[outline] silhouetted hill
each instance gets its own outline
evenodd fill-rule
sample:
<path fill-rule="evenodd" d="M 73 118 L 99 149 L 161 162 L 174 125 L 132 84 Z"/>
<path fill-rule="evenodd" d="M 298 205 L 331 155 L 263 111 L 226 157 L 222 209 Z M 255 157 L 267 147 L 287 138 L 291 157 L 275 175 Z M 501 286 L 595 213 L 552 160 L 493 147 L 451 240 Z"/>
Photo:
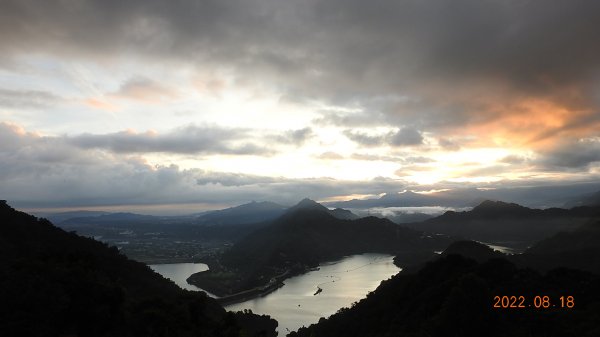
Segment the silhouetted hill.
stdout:
<path fill-rule="evenodd" d="M 392 215 L 381 215 L 398 224 L 402 224 L 420 222 L 433 218 L 435 216 L 429 214 L 418 212 L 396 212 Z"/>
<path fill-rule="evenodd" d="M 68 227 L 72 225 L 78 225 L 82 224 L 93 225 L 103 225 L 107 224 L 112 225 L 116 224 L 145 222 L 146 223 L 157 222 L 165 218 L 171 218 L 169 217 L 164 217 L 124 212 L 120 212 L 116 213 L 112 213 L 97 215 L 77 217 L 72 217 L 59 223 L 61 227 Z"/>
<path fill-rule="evenodd" d="M 581 206 L 600 206 L 600 191 L 597 191 L 597 192 L 584 195 L 573 199 L 566 203 L 565 202 L 565 207 L 568 208 L 576 207 Z"/>
<path fill-rule="evenodd" d="M 198 224 L 225 225 L 247 224 L 268 221 L 272 220 L 283 214 L 286 208 L 278 204 L 271 202 L 254 202 L 253 202 L 230 208 L 209 212 L 197 218 Z"/>
<path fill-rule="evenodd" d="M 600 280 L 598 276 L 584 272 L 568 269 L 556 269 L 544 274 L 528 269 L 519 269 L 513 264 L 504 259 L 493 259 L 482 263 L 457 255 L 449 255 L 428 264 L 417 273 L 413 274 L 400 273 L 385 281 L 373 292 L 352 307 L 342 309 L 332 316 L 306 328 L 290 333 L 288 337 L 307 337 L 336 336 L 359 337 L 408 336 L 456 337 L 471 336 L 502 336 L 522 337 L 537 336 L 600 336 L 600 310 Z M 495 296 L 513 296 L 517 296 L 516 305 L 520 303 L 519 295 L 524 297 L 524 308 L 494 308 Z M 550 308 L 535 308 L 534 296 L 550 296 Z M 572 309 L 561 307 L 560 296 L 573 296 L 575 305 Z"/>
<path fill-rule="evenodd" d="M 498 201 L 485 200 L 471 210 L 470 212 L 473 216 L 481 218 L 515 217 L 530 216 L 539 213 L 537 210 L 532 209 L 513 203 L 509 203 Z"/>
<path fill-rule="evenodd" d="M 218 261 L 212 261 L 214 267 L 209 263 L 211 270 L 193 275 L 188 281 L 219 295 L 233 293 L 263 285 L 275 276 L 285 274 L 290 275 L 304 271 L 308 268 L 315 267 L 321 262 L 337 259 L 348 255 L 364 253 L 382 253 L 397 254 L 414 259 L 432 256 L 434 250 L 442 250 L 450 243 L 450 239 L 444 236 L 428 236 L 420 232 L 400 226 L 386 219 L 371 217 L 349 220 L 338 219 L 331 215 L 329 210 L 316 202 L 305 199 L 299 204 L 291 208 L 283 215 L 268 226 L 254 232 L 238 242 L 220 257 Z"/>
<path fill-rule="evenodd" d="M 526 266 L 542 270 L 546 270 L 562 266 L 566 266 L 600 274 L 600 220 L 593 220 L 580 227 L 575 230 L 568 232 L 561 232 L 551 237 L 537 243 L 530 248 L 521 255 L 514 256 L 513 259 L 520 265 Z"/>
<path fill-rule="evenodd" d="M 54 226 L 48 221 L 14 210 L 3 201 L 0 204 L 0 309 L 0 335 L 5 336 L 222 336 L 257 335 L 261 331 L 273 337 L 276 322 L 265 316 L 261 317 L 247 313 L 228 313 L 215 301 L 202 292 L 183 291 L 172 282 L 155 273 L 146 265 L 128 259 L 114 247 L 64 231 Z"/>
<path fill-rule="evenodd" d="M 294 213 L 300 210 L 308 210 L 321 211 L 329 214 L 336 218 L 344 220 L 352 220 L 360 218 L 350 211 L 345 209 L 340 208 L 336 208 L 331 210 L 319 203 L 311 199 L 305 198 L 295 205 L 287 209 L 285 213 L 288 214 Z"/>
<path fill-rule="evenodd" d="M 37 216 L 45 218 L 52 222 L 52 223 L 57 224 L 64 221 L 69 219 L 76 218 L 92 217 L 109 214 L 109 212 L 99 211 L 80 210 L 78 211 L 74 211 L 51 213 L 36 213 Z"/>
<path fill-rule="evenodd" d="M 484 201 L 470 211 L 459 212 L 449 211 L 438 217 L 418 223 L 404 224 L 408 227 L 434 233 L 440 233 L 485 242 L 508 242 L 525 247 L 530 244 L 561 231 L 573 230 L 591 219 L 600 217 L 600 207 L 580 207 L 569 210 L 556 208 L 544 209 L 532 209 L 512 203 L 506 203 L 499 201 Z"/>
<path fill-rule="evenodd" d="M 462 207 L 471 206 L 470 202 L 473 198 L 469 195 L 473 194 L 468 192 L 461 196 L 447 196 L 443 193 L 431 194 L 422 194 L 409 191 L 398 193 L 384 193 L 381 197 L 374 199 L 355 199 L 347 201 L 343 201 L 327 203 L 328 206 L 344 208 L 351 208 L 364 209 L 376 207 L 404 207 L 435 206 L 445 206 Z"/>
<path fill-rule="evenodd" d="M 453 243 L 449 246 L 443 251 L 442 256 L 455 255 L 460 255 L 464 257 L 472 259 L 478 262 L 484 262 L 491 259 L 496 258 L 501 258 L 506 256 L 499 252 L 495 251 L 489 247 L 483 244 L 472 241 L 463 240 L 465 241 L 457 241 Z"/>
<path fill-rule="evenodd" d="M 308 198 L 305 198 L 302 200 L 297 204 L 287 209 L 286 214 L 290 214 L 301 210 L 313 210 L 322 211 L 328 213 L 329 209 L 321 204 L 315 201 Z"/>
<path fill-rule="evenodd" d="M 584 249 L 593 248 L 600 249 L 600 221 L 596 220 L 597 221 L 592 221 L 571 232 L 562 232 L 555 235 L 536 244 L 526 251 L 529 253 L 536 254 L 546 254 L 557 253 L 579 249 Z"/>
<path fill-rule="evenodd" d="M 339 219 L 346 220 L 354 220 L 359 218 L 359 216 L 351 212 L 351 211 L 340 208 L 336 208 L 334 209 L 329 211 L 330 214 L 335 217 Z"/>

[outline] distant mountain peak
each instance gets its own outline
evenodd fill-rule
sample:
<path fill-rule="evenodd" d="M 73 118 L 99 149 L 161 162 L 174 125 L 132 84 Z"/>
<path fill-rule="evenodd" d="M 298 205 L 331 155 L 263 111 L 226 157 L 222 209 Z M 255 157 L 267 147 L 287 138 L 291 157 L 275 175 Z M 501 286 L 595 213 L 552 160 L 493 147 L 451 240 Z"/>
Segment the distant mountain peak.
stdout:
<path fill-rule="evenodd" d="M 231 225 L 248 224 L 271 220 L 283 214 L 285 207 L 270 201 L 257 201 L 253 200 L 253 201 L 237 206 L 209 212 L 201 215 L 197 219 L 198 223 L 202 224 Z"/>
<path fill-rule="evenodd" d="M 300 209 L 319 210 L 329 212 L 329 209 L 317 202 L 313 200 L 308 198 L 304 198 L 297 204 L 288 209 L 288 213 L 290 211 L 302 210 Z"/>
<path fill-rule="evenodd" d="M 298 204 L 298 205 L 307 204 L 318 204 L 317 202 L 309 198 L 305 198 L 301 200 Z"/>
<path fill-rule="evenodd" d="M 475 207 L 473 208 L 472 212 L 479 212 L 486 211 L 484 212 L 495 211 L 519 210 L 528 209 L 527 207 L 522 206 L 515 203 L 509 203 L 501 201 L 485 200 Z"/>
<path fill-rule="evenodd" d="M 330 214 L 339 219 L 348 220 L 354 220 L 359 218 L 360 217 L 348 210 L 340 208 L 336 208 L 334 209 L 329 211 Z"/>
<path fill-rule="evenodd" d="M 323 206 L 317 202 L 313 200 L 308 198 L 305 198 L 301 200 L 296 206 L 303 207 Z"/>

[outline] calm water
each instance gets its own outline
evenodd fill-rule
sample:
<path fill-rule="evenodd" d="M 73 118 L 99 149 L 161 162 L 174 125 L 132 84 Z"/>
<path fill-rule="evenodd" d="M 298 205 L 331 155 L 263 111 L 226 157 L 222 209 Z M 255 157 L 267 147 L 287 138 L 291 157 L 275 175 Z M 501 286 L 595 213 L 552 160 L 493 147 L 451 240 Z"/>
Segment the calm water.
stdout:
<path fill-rule="evenodd" d="M 268 314 L 279 322 L 278 330 L 282 336 L 301 327 L 318 322 L 320 317 L 327 317 L 333 314 L 343 307 L 347 307 L 365 297 L 368 292 L 372 291 L 384 280 L 399 272 L 400 268 L 393 264 L 393 256 L 377 254 L 362 254 L 348 257 L 336 262 L 321 265 L 319 270 L 313 271 L 285 280 L 283 286 L 267 296 L 228 306 L 224 308 L 234 311 L 249 309 L 258 314 Z M 181 287 L 190 290 L 202 290 L 194 286 L 187 284 L 186 280 L 192 273 L 208 270 L 208 266 L 204 264 L 182 263 L 171 264 L 149 265 L 153 270 L 172 280 Z M 320 294 L 314 295 L 319 286 L 322 290 Z"/>
<path fill-rule="evenodd" d="M 194 273 L 208 270 L 209 268 L 206 264 L 198 263 L 176 263 L 172 264 L 166 264 L 148 265 L 151 269 L 176 283 L 180 287 L 189 290 L 197 291 L 202 289 L 192 285 L 188 284 L 186 281 L 187 278 Z"/>
<path fill-rule="evenodd" d="M 233 311 L 249 309 L 258 314 L 268 314 L 279 322 L 279 335 L 284 335 L 301 327 L 318 322 L 320 317 L 327 317 L 333 314 L 343 307 L 347 307 L 365 297 L 368 292 L 372 291 L 384 280 L 399 272 L 400 268 L 394 265 L 392 256 L 376 254 L 363 254 L 345 258 L 337 262 L 323 265 L 317 270 L 285 280 L 285 285 L 267 296 L 240 303 L 227 306 L 225 308 Z M 316 295 L 317 287 L 323 291 Z"/>

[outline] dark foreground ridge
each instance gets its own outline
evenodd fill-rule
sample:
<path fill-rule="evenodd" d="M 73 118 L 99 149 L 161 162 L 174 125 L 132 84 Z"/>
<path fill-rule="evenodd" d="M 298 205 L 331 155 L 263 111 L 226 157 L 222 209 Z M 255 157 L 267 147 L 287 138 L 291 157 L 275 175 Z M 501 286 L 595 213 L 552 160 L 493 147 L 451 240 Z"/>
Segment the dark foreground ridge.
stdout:
<path fill-rule="evenodd" d="M 591 337 L 600 335 L 600 277 L 588 272 L 564 268 L 553 269 L 545 273 L 528 268 L 519 268 L 504 258 L 494 258 L 481 262 L 460 255 L 448 254 L 427 265 L 414 274 L 401 273 L 382 283 L 377 289 L 352 307 L 342 309 L 332 316 L 306 328 L 290 333 L 289 337 L 355 336 L 360 337 L 407 336 L 438 336 L 443 337 L 462 336 L 495 336 L 528 337 L 532 336 Z M 519 296 L 523 296 L 525 308 L 493 308 L 497 301 L 494 296 L 513 296 L 517 296 L 516 305 L 520 303 Z M 458 251 L 462 250 L 479 258 L 496 255 L 482 247 L 464 244 L 452 249 Z M 535 308 L 535 296 L 549 296 L 549 308 Z M 560 296 L 574 298 L 573 308 L 562 307 Z"/>
<path fill-rule="evenodd" d="M 291 337 L 352 336 L 362 337 L 377 336 L 548 336 L 600 336 L 600 239 L 600 221 L 595 219 L 572 231 L 557 234 L 535 245 L 520 255 L 505 255 L 492 250 L 485 245 L 470 241 L 459 241 L 450 245 L 437 260 L 428 263 L 422 268 L 410 268 L 384 282 L 377 289 L 351 308 L 342 309 L 337 314 L 290 335 Z M 524 308 L 495 308 L 496 296 L 517 296 L 517 306 L 522 295 Z M 548 296 L 548 307 L 535 308 L 535 296 Z M 572 309 L 560 300 L 561 296 L 565 302 L 569 295 L 573 298 Z"/>
<path fill-rule="evenodd" d="M 215 301 L 202 292 L 183 291 L 172 282 L 155 273 L 146 265 L 128 259 L 114 247 L 61 230 L 49 222 L 12 209 L 5 201 L 0 201 L 0 336 L 12 336 L 275 336 L 277 322 L 267 316 L 259 316 L 249 313 L 228 313 Z"/>

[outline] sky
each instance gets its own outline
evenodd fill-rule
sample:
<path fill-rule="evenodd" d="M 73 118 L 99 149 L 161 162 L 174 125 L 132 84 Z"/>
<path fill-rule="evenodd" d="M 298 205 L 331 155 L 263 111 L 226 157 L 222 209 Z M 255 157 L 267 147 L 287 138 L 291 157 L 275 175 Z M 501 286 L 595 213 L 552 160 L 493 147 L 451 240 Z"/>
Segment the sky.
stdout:
<path fill-rule="evenodd" d="M 447 189 L 537 186 L 598 182 L 600 171 L 600 2 L 584 0 L 404 0 L 400 1 L 320 0 L 171 0 L 0 0 L 0 197 L 19 207 L 33 209 L 144 209 L 149 211 L 200 210 L 238 204 L 253 200 L 268 200 L 289 204 L 306 197 L 326 201 L 366 198 L 408 190 L 427 192 Z"/>

